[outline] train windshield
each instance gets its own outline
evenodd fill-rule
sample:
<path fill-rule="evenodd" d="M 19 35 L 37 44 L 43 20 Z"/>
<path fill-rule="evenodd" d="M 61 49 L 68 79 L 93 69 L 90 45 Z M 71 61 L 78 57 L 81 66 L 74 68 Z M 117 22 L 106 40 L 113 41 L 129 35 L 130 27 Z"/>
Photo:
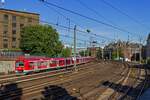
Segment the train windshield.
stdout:
<path fill-rule="evenodd" d="M 24 64 L 22 61 L 18 61 L 20 62 L 16 62 L 16 67 L 21 67 L 22 66 L 23 68 Z"/>

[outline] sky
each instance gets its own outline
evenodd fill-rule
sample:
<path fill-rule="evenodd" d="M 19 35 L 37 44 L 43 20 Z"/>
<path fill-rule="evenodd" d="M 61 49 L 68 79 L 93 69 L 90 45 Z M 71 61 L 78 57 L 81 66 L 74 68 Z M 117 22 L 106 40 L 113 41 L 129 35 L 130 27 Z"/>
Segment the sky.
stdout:
<path fill-rule="evenodd" d="M 16 10 L 39 13 L 40 15 L 40 20 L 42 20 L 56 24 L 57 22 L 57 24 L 73 28 L 75 24 L 76 25 L 78 30 L 86 31 L 88 28 L 91 32 L 92 33 L 97 35 L 90 35 L 85 33 L 77 32 L 77 39 L 78 37 L 77 44 L 79 46 L 88 45 L 89 41 L 97 41 L 101 44 L 111 42 L 118 39 L 125 40 L 130 40 L 131 42 L 135 42 L 140 40 L 140 36 L 142 38 L 142 42 L 146 41 L 147 36 L 150 31 L 150 12 L 149 14 L 150 9 L 149 4 L 150 6 L 150 0 L 104 0 L 106 1 L 128 15 L 134 19 L 129 18 L 126 16 L 111 8 L 111 7 L 100 0 L 46 0 L 46 1 L 57 5 L 73 11 L 79 13 L 83 15 L 97 20 L 108 24 L 111 24 L 120 28 L 129 31 L 127 32 L 123 32 L 104 25 L 96 22 L 79 16 L 62 10 L 43 3 L 38 0 L 5 0 L 5 4 L 3 8 L 11 9 Z M 66 37 L 68 36 L 73 37 L 73 30 L 65 29 L 57 26 L 53 26 L 60 34 L 64 34 L 61 38 L 62 42 L 70 44 L 72 44 L 74 39 Z M 80 3 L 82 2 L 83 3 L 91 9 L 92 9 L 97 12 L 95 13 L 84 6 Z M 108 38 L 101 38 L 99 35 L 104 36 Z M 138 23 L 137 24 L 134 20 L 138 21 Z M 67 19 L 70 19 L 70 26 L 69 24 L 69 20 Z"/>

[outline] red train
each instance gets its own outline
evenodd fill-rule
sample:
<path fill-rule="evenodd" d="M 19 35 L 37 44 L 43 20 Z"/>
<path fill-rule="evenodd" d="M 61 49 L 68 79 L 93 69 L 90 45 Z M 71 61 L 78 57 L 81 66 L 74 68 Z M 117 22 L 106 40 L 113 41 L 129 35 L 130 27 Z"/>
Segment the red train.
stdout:
<path fill-rule="evenodd" d="M 74 65 L 74 61 L 72 57 L 68 58 L 54 58 L 38 57 L 20 57 L 16 60 L 15 67 L 15 71 L 18 73 L 22 73 L 26 74 L 32 72 L 37 72 L 43 70 L 58 68 L 62 68 Z M 95 59 L 92 57 L 78 57 L 76 58 L 76 62 L 77 66 L 79 64 L 87 63 Z"/>

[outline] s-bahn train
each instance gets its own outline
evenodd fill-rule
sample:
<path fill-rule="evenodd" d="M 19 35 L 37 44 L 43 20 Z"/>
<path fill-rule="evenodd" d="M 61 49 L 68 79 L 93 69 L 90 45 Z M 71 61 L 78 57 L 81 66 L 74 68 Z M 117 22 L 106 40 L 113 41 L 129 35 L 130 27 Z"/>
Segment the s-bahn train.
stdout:
<path fill-rule="evenodd" d="M 32 72 L 37 72 L 43 70 L 52 69 L 63 68 L 67 67 L 72 66 L 74 65 L 74 61 L 73 57 L 65 58 L 55 58 L 39 57 L 20 57 L 16 60 L 15 65 L 15 69 L 16 73 L 22 73 L 26 74 Z M 95 59 L 92 57 L 76 57 L 76 63 L 77 65 L 87 63 Z"/>

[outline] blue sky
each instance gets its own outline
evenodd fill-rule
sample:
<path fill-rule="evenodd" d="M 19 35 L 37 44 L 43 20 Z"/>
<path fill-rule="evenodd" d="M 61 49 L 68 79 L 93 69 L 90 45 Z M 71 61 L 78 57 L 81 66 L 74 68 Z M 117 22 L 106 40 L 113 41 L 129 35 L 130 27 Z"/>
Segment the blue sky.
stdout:
<path fill-rule="evenodd" d="M 144 25 L 140 25 L 136 23 L 132 20 L 125 16 L 119 13 L 118 12 L 102 2 L 101 0 L 80 0 L 91 8 L 95 10 L 100 14 L 104 16 L 107 19 L 114 23 L 121 28 L 131 32 L 135 35 L 131 35 L 127 33 L 126 32 L 122 32 L 117 30 L 89 20 L 78 16 L 53 7 L 50 8 L 46 6 L 42 3 L 37 0 L 5 0 L 6 4 L 5 2 L 4 8 L 19 10 L 24 10 L 26 11 L 35 12 L 40 14 L 40 19 L 49 22 L 57 23 L 61 25 L 68 26 L 69 26 L 69 21 L 65 18 L 56 12 L 54 9 L 58 11 L 64 15 L 65 16 L 71 19 L 71 27 L 72 27 L 76 24 L 78 29 L 87 30 L 85 29 L 90 29 L 92 33 L 108 37 L 108 38 L 117 39 L 127 40 L 129 35 L 131 41 L 138 41 L 139 37 L 135 34 L 138 34 L 142 36 L 143 40 L 145 40 L 147 36 L 150 31 L 150 12 L 149 14 L 150 9 L 149 4 L 150 6 L 150 0 L 105 0 L 110 3 L 116 7 L 121 9 L 124 12 L 133 17 Z M 47 0 L 47 1 L 58 5 L 67 9 L 69 9 L 95 19 L 111 24 L 107 21 L 101 17 L 100 17 L 91 11 L 86 8 L 77 1 L 79 0 Z M 80 33 L 78 31 L 77 35 L 78 39 L 81 39 L 89 41 L 89 39 L 95 40 L 100 41 L 98 42 L 104 41 L 104 39 L 98 37 L 92 36 L 90 39 L 90 36 L 86 34 Z M 71 36 L 73 36 L 73 32 L 70 30 L 65 30 L 61 28 L 55 27 L 59 32 L 59 33 Z M 61 37 L 62 41 L 66 43 L 72 43 L 72 39 L 67 38 L 65 37 Z M 78 45 L 83 45 L 86 44 L 82 41 L 78 41 Z M 107 42 L 110 42 L 110 40 L 105 40 Z M 148 28 L 144 27 L 145 24 Z"/>

